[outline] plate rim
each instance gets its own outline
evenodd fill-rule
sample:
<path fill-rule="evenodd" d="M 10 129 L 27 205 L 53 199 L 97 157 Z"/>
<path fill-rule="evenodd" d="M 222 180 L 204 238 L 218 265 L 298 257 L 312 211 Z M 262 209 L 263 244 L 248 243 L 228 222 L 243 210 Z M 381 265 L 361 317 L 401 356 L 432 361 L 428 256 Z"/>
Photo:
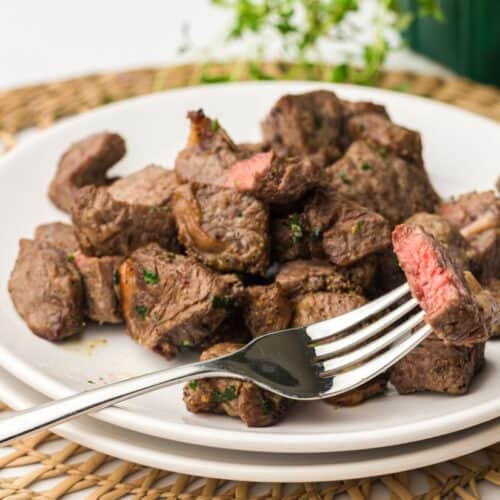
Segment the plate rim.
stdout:
<path fill-rule="evenodd" d="M 344 451 L 353 449 L 352 443 L 357 442 L 355 449 L 365 449 L 418 441 L 464 429 L 500 416 L 500 398 L 459 412 L 414 423 L 410 427 L 402 425 L 381 431 L 372 429 L 359 432 L 321 434 L 311 449 L 312 434 L 272 434 L 274 446 L 279 446 L 283 452 L 292 453 L 303 452 L 304 446 L 311 452 Z M 500 125 L 490 119 L 448 104 L 421 97 L 375 88 L 369 88 L 352 85 L 297 81 L 274 81 L 270 82 L 247 82 L 194 86 L 137 97 L 117 102 L 81 115 L 65 119 L 48 130 L 30 139 L 0 160 L 0 174 L 27 149 L 43 144 L 47 137 L 56 135 L 67 127 L 98 115 L 112 113 L 117 109 L 140 106 L 142 102 L 157 99 L 165 94 L 174 95 L 196 92 L 216 92 L 227 87 L 300 86 L 305 89 L 322 88 L 337 90 L 341 95 L 343 89 L 370 94 L 375 101 L 378 94 L 437 107 L 463 115 L 496 128 L 500 131 Z M 221 448 L 254 451 L 265 451 L 271 436 L 267 433 L 260 433 L 254 430 L 239 431 L 236 443 L 234 430 L 217 429 L 213 437 L 209 428 L 190 423 L 168 423 L 168 433 L 163 423 L 143 413 L 126 408 L 114 407 L 100 411 L 92 416 L 109 423 L 141 432 L 147 428 L 148 434 L 184 442 Z M 48 376 L 22 359 L 10 353 L 4 345 L 0 344 L 0 364 L 19 379 L 50 397 L 62 397 L 74 394 L 72 390 Z M 366 437 L 375 434 L 378 445 Z"/>

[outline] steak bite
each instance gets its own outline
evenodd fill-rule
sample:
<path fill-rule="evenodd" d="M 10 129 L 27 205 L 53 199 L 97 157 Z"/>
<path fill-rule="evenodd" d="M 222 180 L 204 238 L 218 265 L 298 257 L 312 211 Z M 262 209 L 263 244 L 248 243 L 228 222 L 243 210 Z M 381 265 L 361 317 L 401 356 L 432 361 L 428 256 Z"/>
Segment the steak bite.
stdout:
<path fill-rule="evenodd" d="M 319 252 L 312 246 L 312 256 L 320 257 L 325 254 L 332 263 L 342 266 L 348 266 L 368 255 L 385 249 L 391 245 L 391 234 L 390 227 L 386 219 L 377 213 L 355 203 L 337 196 L 331 192 L 317 191 L 305 207 L 305 214 L 308 225 L 311 230 L 311 234 L 320 235 L 315 246 L 320 248 Z"/>
<path fill-rule="evenodd" d="M 390 369 L 390 381 L 401 395 L 424 391 L 446 393 L 454 395 L 465 394 L 468 390 L 474 375 L 480 371 L 484 364 L 484 356 L 485 344 L 481 343 L 470 346 L 460 346 L 448 345 L 432 334 Z"/>
<path fill-rule="evenodd" d="M 241 192 L 249 193 L 262 200 L 271 204 L 285 206 L 301 198 L 317 184 L 322 170 L 307 157 L 293 157 L 279 158 L 272 149 L 268 152 L 259 153 L 235 163 L 230 167 L 225 175 L 225 186 Z"/>
<path fill-rule="evenodd" d="M 359 307 L 366 303 L 366 299 L 358 293 L 330 292 L 315 292 L 304 295 L 296 304 L 292 323 L 292 327 L 300 327 L 305 326 L 341 315 Z"/>
<path fill-rule="evenodd" d="M 375 261 L 369 257 L 350 267 L 338 267 L 328 262 L 315 259 L 309 260 L 297 260 L 289 262 L 283 265 L 276 276 L 276 283 L 280 285 L 288 299 L 295 303 L 307 294 L 313 292 L 340 292 L 351 293 L 355 292 L 361 294 L 363 289 L 369 288 L 375 273 Z"/>
<path fill-rule="evenodd" d="M 316 164 L 320 166 L 326 165 L 337 159 L 341 153 L 340 145 L 342 129 L 342 118 L 343 110 L 341 102 L 333 92 L 322 90 L 296 95 L 285 95 L 278 100 L 262 123 L 263 140 L 276 151 L 277 155 L 281 157 L 294 156 L 311 156 Z"/>
<path fill-rule="evenodd" d="M 436 239 L 446 250 L 454 262 L 459 265 L 462 270 L 469 269 L 469 257 L 471 250 L 468 243 L 455 226 L 454 226 L 446 219 L 436 214 L 432 214 L 421 212 L 410 217 L 405 223 L 410 224 L 416 224 L 422 226 L 426 232 Z"/>
<path fill-rule="evenodd" d="M 19 253 L 9 281 L 8 288 L 16 310 L 35 334 L 48 340 L 57 341 L 79 333 L 83 330 L 83 302 L 84 292 L 80 276 L 75 266 L 69 260 L 66 252 L 59 249 L 44 241 L 21 239 Z"/>
<path fill-rule="evenodd" d="M 326 169 L 322 183 L 341 196 L 360 204 L 382 215 L 393 225 L 402 222 L 417 212 L 434 212 L 439 202 L 439 198 L 431 185 L 426 173 L 423 169 L 392 154 L 383 154 L 377 149 L 362 141 L 356 141 L 349 148 L 341 159 Z"/>
<path fill-rule="evenodd" d="M 175 171 L 179 180 L 183 182 L 195 182 L 224 185 L 224 180 L 227 169 L 239 160 L 254 154 L 253 149 L 244 146 L 240 149 L 232 140 L 226 131 L 222 128 L 217 120 L 208 118 L 202 110 L 188 112 L 188 118 L 191 124 L 191 128 L 187 146 L 178 153 L 175 162 Z"/>
<path fill-rule="evenodd" d="M 244 320 L 253 337 L 257 337 L 271 332 L 285 329 L 289 326 L 292 314 L 292 306 L 286 297 L 281 287 L 277 282 L 273 284 L 262 286 L 252 286 L 245 289 L 245 295 L 243 313 Z"/>
<path fill-rule="evenodd" d="M 36 228 L 34 240 L 48 243 L 64 251 L 69 255 L 73 254 L 80 249 L 72 226 L 71 225 L 59 222 L 54 222 L 40 225 Z"/>
<path fill-rule="evenodd" d="M 373 147 L 379 150 L 380 155 L 384 155 L 389 152 L 413 164 L 423 168 L 422 149 L 421 137 L 419 133 L 393 123 L 382 113 L 376 112 L 374 113 L 368 113 L 356 114 L 348 119 L 345 124 L 347 135 L 351 141 L 362 140 L 368 143 Z"/>
<path fill-rule="evenodd" d="M 179 241 L 186 247 L 188 253 L 211 267 L 220 271 L 235 271 L 259 274 L 264 274 L 269 265 L 269 241 L 268 230 L 269 226 L 267 210 L 263 203 L 251 196 L 234 190 L 206 184 L 193 183 L 181 185 L 176 191 L 173 200 L 173 213 L 177 224 Z"/>
<path fill-rule="evenodd" d="M 261 427 L 273 425 L 283 418 L 290 404 L 289 400 L 260 388 L 251 382 L 228 378 L 209 378 L 188 382 L 184 388 L 184 401 L 188 410 L 193 413 L 205 413 L 226 414 L 232 417 L 238 417 L 249 427 Z M 229 354 L 241 348 L 243 344 L 229 343 L 221 343 L 214 346 L 202 353 L 200 357 L 202 361 Z"/>
<path fill-rule="evenodd" d="M 439 213 L 459 229 L 464 237 L 469 241 L 471 248 L 471 268 L 478 277 L 482 283 L 486 283 L 494 278 L 500 278 L 500 199 L 494 191 L 473 192 L 459 196 L 457 199 L 443 203 L 439 209 Z"/>
<path fill-rule="evenodd" d="M 119 281 L 118 268 L 123 261 L 123 257 L 117 256 L 94 257 L 86 256 L 82 252 L 77 252 L 74 257 L 74 261 L 83 279 L 85 294 L 85 313 L 87 317 L 96 322 L 101 324 L 106 323 L 121 323 L 123 319 L 120 307 L 119 294 Z"/>
<path fill-rule="evenodd" d="M 192 258 L 171 253 L 154 244 L 150 244 L 133 252 L 120 268 L 120 292 L 122 308 L 129 335 L 142 345 L 159 352 L 168 358 L 174 356 L 181 347 L 196 347 L 210 337 L 241 300 L 243 291 L 242 285 L 234 275 L 218 275 Z"/>
<path fill-rule="evenodd" d="M 468 345 L 484 342 L 488 339 L 491 333 L 489 326 L 479 305 L 467 285 L 462 271 L 450 258 L 446 248 L 420 226 L 409 224 L 403 224 L 396 227 L 393 233 L 393 240 L 394 250 L 408 281 L 413 295 L 419 302 L 426 315 L 426 320 L 433 328 L 437 336 L 449 344 Z"/>
<path fill-rule="evenodd" d="M 389 114 L 387 112 L 386 108 L 382 105 L 367 101 L 349 101 L 340 99 L 342 107 L 342 114 L 344 122 L 345 123 L 354 116 L 365 114 L 379 114 L 384 117 L 388 120 L 390 120 Z"/>
<path fill-rule="evenodd" d="M 66 212 L 70 212 L 75 194 L 78 189 L 87 185 L 106 185 L 109 181 L 106 175 L 108 170 L 115 164 L 122 159 L 126 152 L 125 140 L 119 135 L 114 133 L 104 132 L 89 136 L 71 146 L 60 159 L 55 176 L 52 181 L 49 188 L 49 198 L 58 208 Z"/>
<path fill-rule="evenodd" d="M 105 187 L 87 186 L 78 191 L 72 211 L 72 218 L 76 234 L 81 248 L 85 254 L 98 256 L 113 255 L 127 255 L 138 247 L 155 241 L 165 248 L 174 251 L 178 249 L 175 222 L 171 211 L 170 200 L 177 184 L 174 173 L 157 166 L 150 166 L 116 182 L 109 188 Z"/>
<path fill-rule="evenodd" d="M 305 214 L 296 212 L 285 216 L 280 216 L 271 218 L 270 228 L 271 238 L 271 250 L 273 259 L 279 262 L 285 262 L 302 258 L 308 258 L 310 254 L 309 234 L 313 237 L 308 227 Z"/>

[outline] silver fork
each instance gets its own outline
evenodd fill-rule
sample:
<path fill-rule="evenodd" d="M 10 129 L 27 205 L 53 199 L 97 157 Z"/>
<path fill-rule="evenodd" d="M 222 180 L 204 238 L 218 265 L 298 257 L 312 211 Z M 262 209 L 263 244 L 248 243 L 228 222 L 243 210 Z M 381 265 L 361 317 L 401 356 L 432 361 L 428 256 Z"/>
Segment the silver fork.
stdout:
<path fill-rule="evenodd" d="M 30 409 L 18 412 L 0 421 L 0 445 L 5 445 L 16 439 L 149 392 L 184 381 L 208 377 L 227 377 L 250 380 L 262 388 L 285 397 L 297 400 L 314 400 L 332 397 L 360 386 L 386 370 L 409 352 L 430 334 L 431 328 L 426 324 L 415 330 L 424 319 L 424 313 L 420 310 L 391 329 L 393 325 L 418 307 L 418 302 L 412 298 L 370 323 L 346 335 L 347 331 L 387 309 L 409 293 L 408 285 L 404 284 L 385 295 L 357 309 L 340 316 L 302 328 L 294 328 L 268 334 L 257 338 L 239 350 L 226 356 L 147 374 L 110 384 Z"/>

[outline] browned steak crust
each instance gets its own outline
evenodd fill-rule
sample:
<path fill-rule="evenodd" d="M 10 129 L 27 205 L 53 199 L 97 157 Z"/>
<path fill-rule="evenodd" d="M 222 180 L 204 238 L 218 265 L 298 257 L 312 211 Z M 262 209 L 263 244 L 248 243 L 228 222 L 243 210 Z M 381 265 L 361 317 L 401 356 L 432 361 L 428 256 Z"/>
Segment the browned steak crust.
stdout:
<path fill-rule="evenodd" d="M 39 225 L 36 229 L 34 239 L 41 242 L 46 242 L 64 251 L 69 255 L 79 250 L 78 242 L 74 233 L 73 227 L 69 224 L 57 222 Z"/>

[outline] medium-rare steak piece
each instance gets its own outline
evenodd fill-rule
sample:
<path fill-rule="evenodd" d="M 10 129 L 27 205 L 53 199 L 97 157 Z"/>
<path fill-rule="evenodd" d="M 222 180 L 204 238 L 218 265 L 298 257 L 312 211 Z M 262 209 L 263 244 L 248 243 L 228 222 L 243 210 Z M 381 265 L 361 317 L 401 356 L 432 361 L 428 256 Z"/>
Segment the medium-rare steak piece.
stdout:
<path fill-rule="evenodd" d="M 271 332 L 285 329 L 289 326 L 292 315 L 292 306 L 286 297 L 281 287 L 277 282 L 273 284 L 261 286 L 252 286 L 245 289 L 245 295 L 243 313 L 244 320 L 253 337 L 257 337 Z"/>
<path fill-rule="evenodd" d="M 202 110 L 188 112 L 191 128 L 187 146 L 177 154 L 175 162 L 175 171 L 179 180 L 183 182 L 195 182 L 223 185 L 226 170 L 239 160 L 254 154 L 252 148 L 244 147 L 239 149 L 216 119 L 211 119 L 204 114 Z"/>
<path fill-rule="evenodd" d="M 382 154 L 379 150 L 362 141 L 355 141 L 341 159 L 327 168 L 323 181 L 325 185 L 331 188 L 338 194 L 359 204 L 377 212 L 383 216 L 393 225 L 402 222 L 417 212 L 434 212 L 439 202 L 439 198 L 432 186 L 424 170 L 392 154 Z"/>
<path fill-rule="evenodd" d="M 380 154 L 384 155 L 389 152 L 404 159 L 413 164 L 423 168 L 422 149 L 421 135 L 417 132 L 395 124 L 380 112 L 375 113 L 369 113 L 357 114 L 348 119 L 345 124 L 347 135 L 352 141 L 362 140 L 368 143 L 375 148 L 378 148 Z"/>
<path fill-rule="evenodd" d="M 226 414 L 232 417 L 238 417 L 249 427 L 261 427 L 273 425 L 282 419 L 290 405 L 290 401 L 282 397 L 261 389 L 251 382 L 228 378 L 208 378 L 188 382 L 184 388 L 184 401 L 187 409 L 193 413 L 205 413 Z M 241 348 L 243 344 L 229 343 L 220 343 L 203 352 L 200 357 L 202 361 L 229 354 Z"/>
<path fill-rule="evenodd" d="M 366 300 L 363 296 L 355 292 L 350 293 L 336 292 L 313 292 L 305 295 L 296 303 L 292 326 L 297 327 L 306 326 L 316 322 L 332 318 L 344 314 L 365 304 Z"/>
<path fill-rule="evenodd" d="M 383 373 L 359 387 L 342 394 L 324 400 L 324 402 L 335 406 L 339 406 L 343 407 L 348 406 L 356 406 L 373 397 L 385 393 L 387 389 L 388 377 L 388 373 Z"/>
<path fill-rule="evenodd" d="M 457 395 L 466 393 L 474 376 L 484 366 L 484 356 L 485 344 L 481 343 L 471 346 L 455 346 L 446 344 L 436 336 L 431 335 L 390 369 L 390 381 L 400 394 L 408 394 L 416 392 L 427 391 Z"/>
<path fill-rule="evenodd" d="M 343 110 L 341 102 L 333 92 L 321 90 L 298 95 L 285 95 L 278 100 L 262 123 L 263 141 L 273 148 L 280 157 L 295 156 L 312 156 L 314 162 L 320 166 L 329 164 L 337 159 L 341 154 L 340 144 L 342 131 L 342 118 Z"/>
<path fill-rule="evenodd" d="M 83 303 L 84 293 L 81 278 L 74 264 L 69 260 L 66 252 L 56 248 L 47 242 L 21 239 L 19 253 L 9 281 L 8 287 L 12 300 L 17 311 L 36 335 L 52 341 L 57 341 L 79 333 L 83 330 Z"/>
<path fill-rule="evenodd" d="M 80 249 L 72 226 L 61 222 L 55 222 L 40 225 L 36 228 L 34 240 L 42 242 L 46 242 L 64 251 L 69 255 L 73 254 Z"/>
<path fill-rule="evenodd" d="M 469 269 L 469 257 L 471 249 L 467 241 L 460 233 L 459 230 L 446 219 L 440 215 L 421 212 L 412 216 L 404 222 L 408 224 L 416 224 L 422 226 L 424 230 L 436 239 L 446 250 L 451 259 L 464 270 Z"/>
<path fill-rule="evenodd" d="M 269 265 L 269 224 L 267 210 L 263 203 L 251 196 L 234 190 L 206 184 L 193 183 L 182 185 L 176 190 L 173 199 L 173 213 L 177 224 L 179 241 L 186 247 L 188 253 L 211 267 L 220 271 L 236 271 L 257 274 L 264 274 Z"/>
<path fill-rule="evenodd" d="M 288 206 L 295 201 L 301 198 L 309 191 L 318 184 L 322 169 L 307 157 L 289 157 L 283 158 L 279 157 L 272 151 L 259 153 L 235 163 L 230 167 L 225 175 L 225 186 L 241 192 L 249 193 L 262 200 L 273 205 Z"/>
<path fill-rule="evenodd" d="M 74 253 L 74 261 L 83 279 L 85 291 L 85 313 L 87 317 L 96 322 L 101 324 L 106 323 L 121 323 L 123 319 L 120 307 L 119 294 L 119 277 L 118 270 L 124 258 L 119 256 L 113 256 L 97 257 L 87 256 L 80 252 Z"/>
<path fill-rule="evenodd" d="M 426 315 L 426 320 L 433 328 L 438 337 L 450 344 L 463 345 L 469 345 L 483 342 L 488 339 L 491 333 L 489 326 L 479 305 L 468 287 L 461 269 L 452 261 L 445 247 L 419 225 L 403 224 L 396 227 L 393 233 L 393 244 L 396 255 L 409 283 L 413 295 L 419 302 Z"/>
<path fill-rule="evenodd" d="M 174 251 L 178 249 L 175 223 L 170 204 L 172 195 L 177 185 L 174 173 L 153 165 L 116 182 L 110 187 L 86 186 L 77 192 L 72 211 L 72 218 L 76 234 L 81 248 L 85 254 L 98 256 L 113 255 L 127 255 L 135 249 L 148 243 L 156 242 L 165 248 Z"/>
<path fill-rule="evenodd" d="M 455 199 L 442 204 L 439 209 L 439 213 L 459 229 L 464 237 L 469 241 L 471 248 L 471 268 L 483 284 L 494 278 L 500 278 L 500 199 L 494 191 L 473 192 L 462 195 Z"/>
<path fill-rule="evenodd" d="M 325 261 L 315 259 L 307 260 L 297 260 L 289 262 L 283 265 L 276 276 L 276 281 L 281 287 L 286 296 L 294 303 L 298 301 L 305 295 L 312 292 L 331 292 L 360 293 L 371 285 L 375 272 L 375 260 L 368 258 L 350 267 L 339 267 Z"/>
<path fill-rule="evenodd" d="M 237 277 L 233 275 L 218 275 L 202 264 L 191 258 L 166 251 L 156 244 L 151 244 L 133 252 L 120 268 L 120 292 L 122 308 L 129 335 L 142 345 L 159 352 L 167 357 L 173 357 L 181 347 L 195 347 L 207 339 L 242 300 L 243 288 Z"/>
<path fill-rule="evenodd" d="M 89 136 L 71 146 L 64 154 L 60 160 L 56 173 L 49 187 L 49 198 L 58 208 L 66 212 L 70 212 L 75 193 L 80 188 L 87 185 L 106 185 L 109 181 L 106 175 L 107 171 L 115 164 L 122 159 L 126 152 L 126 147 L 124 139 L 116 133 L 104 132 Z"/>
<path fill-rule="evenodd" d="M 312 256 L 321 257 L 321 252 L 333 263 L 342 266 L 350 265 L 366 256 L 385 249 L 391 245 L 391 232 L 389 224 L 385 218 L 369 209 L 337 196 L 332 192 L 318 190 L 308 202 L 305 207 L 305 214 L 311 233 L 320 235 L 315 246 L 321 241 L 321 249 L 318 254 L 313 245 Z"/>

